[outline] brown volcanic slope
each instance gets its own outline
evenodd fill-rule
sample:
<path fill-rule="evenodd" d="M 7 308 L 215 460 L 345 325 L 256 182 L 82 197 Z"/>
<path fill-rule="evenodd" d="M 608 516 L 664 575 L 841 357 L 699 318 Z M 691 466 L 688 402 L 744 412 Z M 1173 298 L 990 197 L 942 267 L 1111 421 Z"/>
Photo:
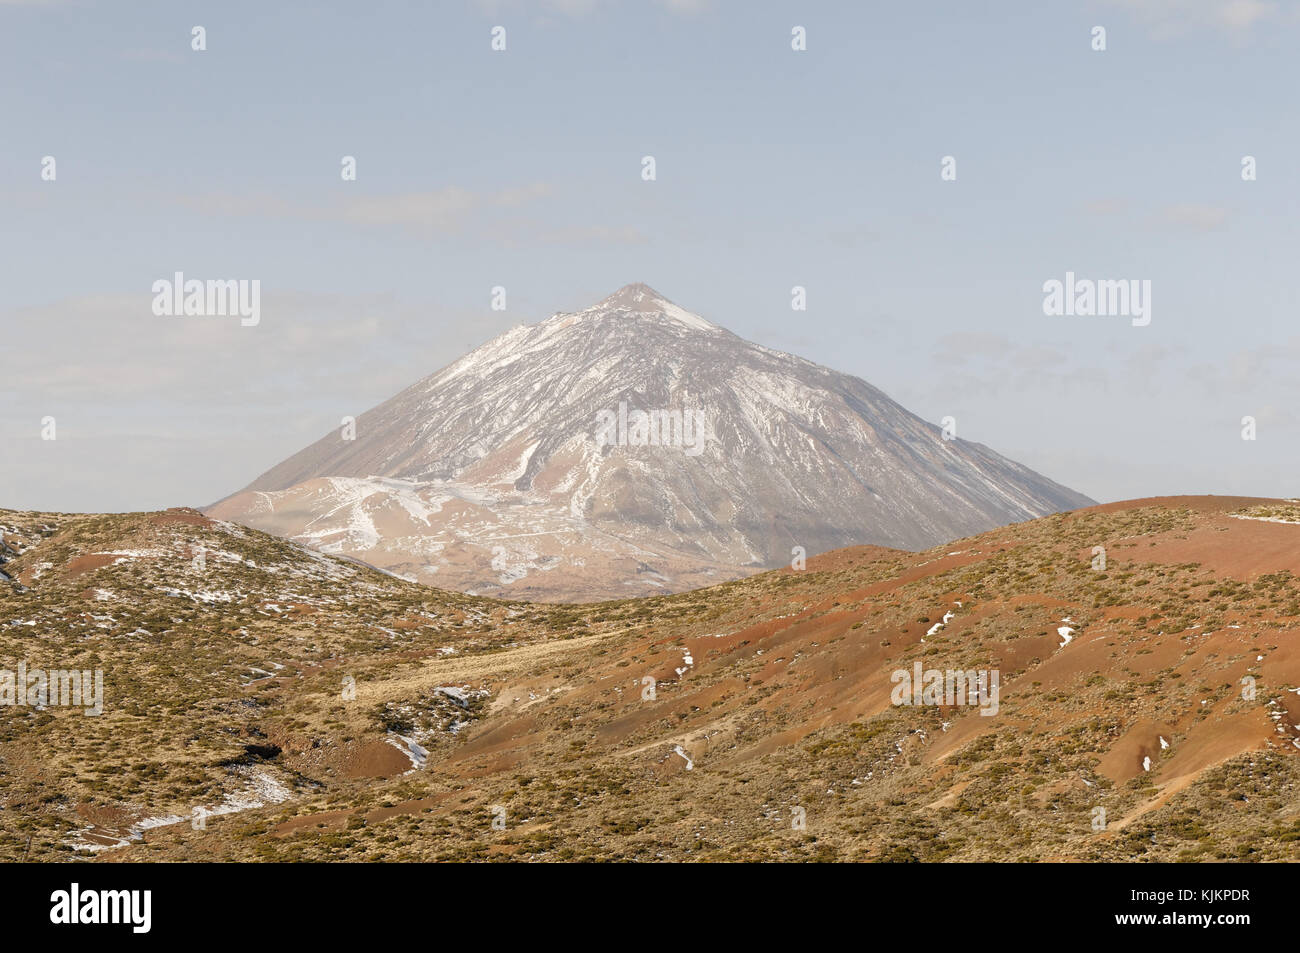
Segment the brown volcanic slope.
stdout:
<path fill-rule="evenodd" d="M 0 636 L 7 665 L 105 669 L 105 713 L 97 718 L 63 708 L 0 707 L 1 857 L 118 859 L 943 860 L 1300 859 L 1300 503 L 1204 497 L 1145 500 L 1049 516 L 915 554 L 874 547 L 828 552 L 800 572 L 782 570 L 679 596 L 565 607 L 499 603 L 425 588 L 186 511 L 99 518 L 0 512 L 10 584 L 0 581 Z M 894 707 L 890 674 L 919 662 L 927 669 L 998 669 L 1001 705 L 991 718 L 970 706 Z M 187 823 L 198 806 L 216 812 L 199 831 Z M 1093 546 L 1106 547 L 1107 568 L 1091 569 Z"/>

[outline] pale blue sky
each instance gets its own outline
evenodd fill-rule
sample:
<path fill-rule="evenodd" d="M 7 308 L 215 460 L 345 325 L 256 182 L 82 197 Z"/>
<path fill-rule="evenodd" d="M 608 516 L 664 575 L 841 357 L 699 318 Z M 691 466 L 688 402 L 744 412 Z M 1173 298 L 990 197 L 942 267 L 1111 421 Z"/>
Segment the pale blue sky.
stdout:
<path fill-rule="evenodd" d="M 1174 0 L 889 4 L 603 0 L 290 4 L 0 0 L 0 288 L 0 506 L 67 510 L 144 509 L 215 501 L 333 427 L 514 324 L 581 307 L 635 280 L 743 336 L 863 377 L 930 421 L 955 415 L 960 432 L 1100 500 L 1188 492 L 1300 494 L 1300 336 L 1294 279 L 1300 202 L 1300 8 L 1291 0 Z M 192 277 L 261 279 L 262 323 L 153 317 L 150 284 L 180 269 Z M 1044 317 L 1041 285 L 1070 271 L 1086 277 L 1151 279 L 1154 315 L 1145 329 L 1121 319 Z M 808 287 L 808 313 L 790 312 L 790 286 Z M 508 288 L 508 312 L 488 310 L 492 285 Z M 1257 156 L 1259 181 L 1241 181 L 1240 158 Z M 340 180 L 341 156 L 357 156 L 358 181 Z M 941 156 L 957 157 L 957 182 L 940 181 Z M 491 52 L 489 29 L 506 26 L 508 51 Z M 640 158 L 655 155 L 659 180 L 641 181 Z M 789 49 L 793 25 L 807 27 L 808 51 Z M 1258 440 L 1240 440 L 1242 416 L 1258 418 Z M 57 417 L 58 440 L 39 440 L 43 416 Z M 1091 51 L 1092 26 L 1107 27 L 1108 50 Z M 190 50 L 193 25 L 207 28 L 207 51 Z M 44 155 L 56 157 L 58 180 L 40 181 Z"/>

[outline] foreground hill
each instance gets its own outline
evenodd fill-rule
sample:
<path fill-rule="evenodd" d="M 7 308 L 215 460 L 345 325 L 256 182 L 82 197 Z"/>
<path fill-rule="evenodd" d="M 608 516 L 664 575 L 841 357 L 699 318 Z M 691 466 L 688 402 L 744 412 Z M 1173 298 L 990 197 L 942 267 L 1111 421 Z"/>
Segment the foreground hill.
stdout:
<path fill-rule="evenodd" d="M 637 283 L 587 308 L 512 329 L 369 411 L 289 458 L 206 512 L 334 553 L 346 554 L 427 584 L 490 596 L 548 601 L 587 601 L 690 590 L 789 562 L 795 545 L 811 554 L 858 543 L 920 550 L 943 541 L 1093 502 L 977 443 L 950 438 L 861 379 L 741 339 Z"/>
<path fill-rule="evenodd" d="M 8 666 L 104 670 L 103 715 L 65 707 L 0 706 L 1 857 L 50 860 L 343 859 L 1197 860 L 1300 859 L 1300 503 L 1204 497 L 1134 501 L 1046 517 L 915 553 L 872 547 L 834 551 L 807 564 L 683 595 L 578 606 L 510 604 L 433 590 L 188 511 L 96 517 L 1 512 L 0 648 Z M 896 671 L 997 672 L 997 704 L 895 704 Z"/>

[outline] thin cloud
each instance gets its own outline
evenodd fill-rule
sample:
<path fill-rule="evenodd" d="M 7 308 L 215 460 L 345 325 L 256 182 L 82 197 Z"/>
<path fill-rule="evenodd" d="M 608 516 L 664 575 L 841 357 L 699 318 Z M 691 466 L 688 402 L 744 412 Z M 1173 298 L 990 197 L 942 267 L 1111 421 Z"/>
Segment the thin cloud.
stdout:
<path fill-rule="evenodd" d="M 1257 26 L 1296 15 L 1297 5 L 1293 0 L 1107 0 L 1108 6 L 1121 8 L 1147 25 L 1153 35 L 1159 38 L 1167 38 L 1195 29 L 1207 29 L 1226 34 L 1238 41 L 1247 38 Z"/>
<path fill-rule="evenodd" d="M 458 354 L 449 346 L 432 358 L 428 350 L 439 343 L 430 331 L 423 340 L 404 342 L 401 335 L 426 315 L 413 305 L 401 306 L 388 295 L 339 295 L 263 289 L 261 323 L 255 328 L 241 327 L 237 317 L 157 317 L 151 312 L 152 290 L 143 286 L 138 293 L 89 295 L 0 312 L 0 320 L 11 329 L 11 346 L 0 351 L 0 379 L 32 401 L 83 401 L 105 406 L 139 400 L 177 405 L 224 403 L 233 411 L 249 403 L 304 402 L 308 405 L 340 390 L 340 381 L 384 369 L 390 392 L 430 370 L 430 359 L 453 360 Z M 465 326 L 484 334 L 482 315 L 439 315 L 444 329 Z"/>
<path fill-rule="evenodd" d="M 1083 208 L 1087 214 L 1099 217 L 1108 217 L 1122 215 L 1130 209 L 1130 202 L 1125 199 L 1112 197 L 1095 199 L 1084 203 Z"/>
<path fill-rule="evenodd" d="M 1201 232 L 1215 231 L 1224 227 L 1230 219 L 1230 211 L 1226 207 L 1195 203 L 1179 203 L 1165 206 L 1157 211 L 1155 218 L 1156 224 L 1169 228 Z"/>
<path fill-rule="evenodd" d="M 634 226 L 615 226 L 594 224 L 568 227 L 540 233 L 536 238 L 547 243 L 574 244 L 587 244 L 591 243 L 629 245 L 645 244 L 650 238 L 642 231 Z"/>
<path fill-rule="evenodd" d="M 474 218 L 489 210 L 515 208 L 551 196 L 554 188 L 544 182 L 491 192 L 475 192 L 456 186 L 427 191 L 337 197 L 318 204 L 292 201 L 270 194 L 243 195 L 215 194 L 176 197 L 177 203 L 204 214 L 219 216 L 273 218 L 325 222 L 370 227 L 390 227 L 422 232 L 457 233 L 467 229 Z"/>
<path fill-rule="evenodd" d="M 532 0 L 526 5 L 520 0 L 474 0 L 474 5 L 487 14 L 495 15 L 510 12 L 542 12 L 577 18 L 583 18 L 603 9 L 613 8 L 615 4 L 609 0 Z M 711 5 L 711 0 L 658 0 L 658 5 L 669 12 L 677 15 L 692 16 L 707 10 Z"/>
<path fill-rule="evenodd" d="M 936 342 L 932 356 L 935 361 L 946 366 L 963 364 L 972 359 L 981 359 L 998 362 L 1006 359 L 1016 346 L 1006 335 L 989 332 L 975 331 L 963 331 L 946 334 Z"/>
<path fill-rule="evenodd" d="M 128 49 L 120 52 L 118 58 L 125 61 L 134 62 L 159 62 L 173 64 L 178 64 L 184 61 L 184 56 L 174 51 L 147 49 Z M 0 0 L 1 4 L 7 0 Z"/>
<path fill-rule="evenodd" d="M 1082 203 L 1083 214 L 1096 218 L 1120 218 L 1137 217 L 1149 227 L 1199 232 L 1217 231 L 1228 224 L 1232 215 L 1232 210 L 1225 206 L 1193 202 L 1171 203 L 1155 207 L 1147 206 L 1146 210 L 1127 199 L 1113 198 L 1101 198 Z"/>

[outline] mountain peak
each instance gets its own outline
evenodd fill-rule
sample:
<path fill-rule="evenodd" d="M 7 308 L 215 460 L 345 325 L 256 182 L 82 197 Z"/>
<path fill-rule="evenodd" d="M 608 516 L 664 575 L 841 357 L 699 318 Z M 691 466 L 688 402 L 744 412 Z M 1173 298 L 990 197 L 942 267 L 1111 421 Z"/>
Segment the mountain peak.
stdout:
<path fill-rule="evenodd" d="M 596 304 L 498 337 L 359 417 L 354 440 L 333 432 L 276 467 L 209 514 L 263 528 L 430 583 L 485 594 L 544 599 L 610 599 L 688 588 L 744 575 L 758 566 L 788 564 L 794 545 L 811 554 L 855 543 L 921 549 L 1091 501 L 975 443 L 942 440 L 938 427 L 910 413 L 865 381 L 750 343 L 678 307 L 644 284 L 630 284 Z"/>
<path fill-rule="evenodd" d="M 611 307 L 637 311 L 655 311 L 659 305 L 671 303 L 654 289 L 644 283 L 636 282 L 624 286 L 598 303 L 597 307 Z"/>
<path fill-rule="evenodd" d="M 716 330 L 716 326 L 699 316 L 680 307 L 646 284 L 637 282 L 626 285 L 587 310 L 593 312 L 625 311 L 640 315 L 665 317 L 677 323 L 696 330 Z"/>

